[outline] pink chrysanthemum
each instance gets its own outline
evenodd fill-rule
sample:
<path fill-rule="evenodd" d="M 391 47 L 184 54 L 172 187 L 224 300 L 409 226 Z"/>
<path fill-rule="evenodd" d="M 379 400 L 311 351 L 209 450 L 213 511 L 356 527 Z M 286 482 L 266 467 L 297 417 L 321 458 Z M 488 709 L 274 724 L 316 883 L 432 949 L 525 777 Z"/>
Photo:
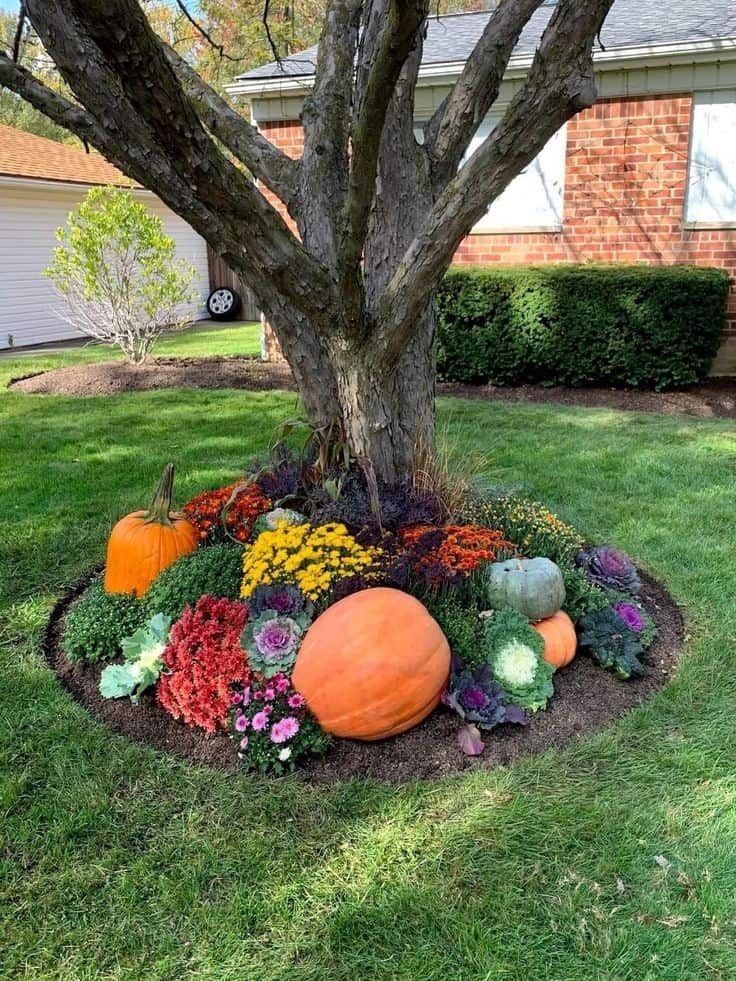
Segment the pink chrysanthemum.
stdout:
<path fill-rule="evenodd" d="M 268 714 L 262 711 L 254 714 L 252 721 L 252 728 L 257 731 L 263 731 L 268 725 Z"/>
<path fill-rule="evenodd" d="M 245 715 L 241 714 L 236 717 L 234 725 L 237 732 L 243 732 L 247 729 L 249 722 L 248 718 Z"/>
<path fill-rule="evenodd" d="M 303 707 L 305 703 L 305 699 L 302 695 L 298 693 L 294 693 L 289 697 L 288 702 L 289 707 L 296 709 Z"/>
<path fill-rule="evenodd" d="M 300 727 L 299 722 L 296 718 L 287 716 L 273 725 L 270 735 L 271 741 L 275 743 L 282 743 L 287 741 L 294 736 L 298 732 Z"/>

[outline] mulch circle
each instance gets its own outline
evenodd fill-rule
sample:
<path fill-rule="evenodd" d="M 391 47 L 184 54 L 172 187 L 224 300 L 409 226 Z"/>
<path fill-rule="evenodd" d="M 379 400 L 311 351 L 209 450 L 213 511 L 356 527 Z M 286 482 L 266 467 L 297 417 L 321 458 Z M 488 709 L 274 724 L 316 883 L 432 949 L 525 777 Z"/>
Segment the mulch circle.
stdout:
<path fill-rule="evenodd" d="M 355 776 L 400 784 L 415 779 L 434 779 L 461 771 L 493 768 L 553 747 L 565 747 L 585 735 L 603 729 L 615 719 L 645 701 L 668 681 L 675 669 L 685 636 L 681 611 L 664 586 L 642 572 L 642 600 L 660 631 L 647 656 L 648 675 L 641 679 L 621 681 L 582 655 L 554 675 L 555 694 L 547 710 L 533 715 L 528 727 L 500 726 L 485 735 L 486 749 L 480 758 L 465 757 L 457 743 L 458 716 L 441 707 L 423 723 L 402 736 L 375 743 L 339 739 L 332 750 L 323 757 L 305 761 L 296 772 L 297 778 L 316 783 L 338 782 Z M 43 640 L 44 655 L 66 689 L 97 718 L 131 740 L 192 761 L 230 771 L 240 768 L 234 742 L 224 734 L 211 736 L 174 720 L 157 705 L 153 692 L 144 693 L 138 706 L 133 706 L 128 699 L 111 700 L 100 697 L 98 686 L 101 667 L 71 663 L 59 647 L 65 612 L 98 571 L 96 567 L 66 593 L 54 607 Z"/>
<path fill-rule="evenodd" d="M 287 364 L 262 362 L 256 356 L 228 356 L 185 358 L 155 358 L 141 366 L 132 366 L 118 361 L 84 365 L 73 365 L 12 380 L 8 386 L 11 390 L 34 394 L 49 394 L 73 396 L 107 395 L 135 391 L 150 391 L 164 388 L 239 389 L 257 391 L 276 389 L 295 390 L 293 379 Z M 736 418 L 736 379 L 714 378 L 685 390 L 666 392 L 651 392 L 594 387 L 573 389 L 557 386 L 529 385 L 511 386 L 439 384 L 438 394 L 491 401 L 526 403 L 549 403 L 687 415 L 704 418 Z"/>

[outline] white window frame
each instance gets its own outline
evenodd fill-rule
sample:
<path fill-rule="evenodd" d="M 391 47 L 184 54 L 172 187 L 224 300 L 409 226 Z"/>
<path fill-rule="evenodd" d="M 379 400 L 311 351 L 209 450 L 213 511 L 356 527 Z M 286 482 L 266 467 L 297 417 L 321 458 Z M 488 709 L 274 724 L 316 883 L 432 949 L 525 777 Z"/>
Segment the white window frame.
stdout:
<path fill-rule="evenodd" d="M 685 228 L 736 228 L 736 88 L 698 92 L 693 95 L 684 215 Z"/>
<path fill-rule="evenodd" d="M 534 233 L 558 233 L 562 231 L 564 220 L 564 197 L 566 173 L 567 129 L 566 124 L 551 138 L 540 153 L 508 186 L 490 207 L 487 213 L 473 228 L 471 234 Z M 502 118 L 502 114 L 492 114 L 485 119 L 474 136 L 464 160 L 471 156 Z M 524 204 L 536 200 L 536 213 L 524 221 Z M 521 201 L 514 200 L 521 190 L 522 196 Z M 549 173 L 552 177 L 550 188 Z M 544 195 L 547 199 L 545 208 Z"/>

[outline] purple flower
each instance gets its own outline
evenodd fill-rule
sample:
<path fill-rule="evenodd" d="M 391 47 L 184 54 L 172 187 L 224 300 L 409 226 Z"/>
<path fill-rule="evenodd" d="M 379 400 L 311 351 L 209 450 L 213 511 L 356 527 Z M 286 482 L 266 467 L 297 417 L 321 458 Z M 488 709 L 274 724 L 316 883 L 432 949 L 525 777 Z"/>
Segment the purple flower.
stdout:
<path fill-rule="evenodd" d="M 288 699 L 288 704 L 290 708 L 297 709 L 303 707 L 305 703 L 305 699 L 302 695 L 298 693 L 293 693 Z"/>
<path fill-rule="evenodd" d="M 485 707 L 486 703 L 486 696 L 480 688 L 476 687 L 471 687 L 459 693 L 458 698 L 463 708 L 473 711 L 478 711 Z"/>
<path fill-rule="evenodd" d="M 253 717 L 252 722 L 252 726 L 255 731 L 263 731 L 268 725 L 268 714 L 264 712 L 258 712 Z"/>
<path fill-rule="evenodd" d="M 578 566 L 584 569 L 588 578 L 591 582 L 605 590 L 615 590 L 635 594 L 639 592 L 641 585 L 637 571 L 630 559 L 623 553 L 607 545 L 599 545 L 580 551 L 576 556 L 575 561 Z"/>
<path fill-rule="evenodd" d="M 287 691 L 290 686 L 290 680 L 284 675 L 278 672 L 272 679 L 272 683 L 275 687 L 277 694 L 282 694 Z"/>
<path fill-rule="evenodd" d="M 234 724 L 236 731 L 241 732 L 245 731 L 249 725 L 249 721 L 247 717 L 243 714 L 239 714 L 236 718 Z"/>
<path fill-rule="evenodd" d="M 644 619 L 638 608 L 632 603 L 622 601 L 615 605 L 614 609 L 618 615 L 627 625 L 629 629 L 637 633 L 643 632 L 645 625 Z"/>
<path fill-rule="evenodd" d="M 270 686 L 265 689 L 263 694 L 266 701 L 273 701 L 276 696 L 276 690 Z"/>
<path fill-rule="evenodd" d="M 231 696 L 231 703 L 235 705 L 240 704 L 243 700 L 243 693 L 238 692 L 234 692 Z"/>
<path fill-rule="evenodd" d="M 312 605 L 305 595 L 295 586 L 283 584 L 258 585 L 251 594 L 248 601 L 249 614 L 252 620 L 258 619 L 264 612 L 273 611 L 282 616 L 295 616 L 303 612 L 311 615 Z"/>
<path fill-rule="evenodd" d="M 300 726 L 299 722 L 296 718 L 287 716 L 274 724 L 271 730 L 270 737 L 272 742 L 279 744 L 287 741 L 295 735 L 299 730 Z"/>
<path fill-rule="evenodd" d="M 257 649 L 264 659 L 268 661 L 281 661 L 295 654 L 301 635 L 301 630 L 296 622 L 288 617 L 277 617 L 267 620 L 254 627 L 253 635 Z M 267 699 L 267 692 L 263 695 Z"/>

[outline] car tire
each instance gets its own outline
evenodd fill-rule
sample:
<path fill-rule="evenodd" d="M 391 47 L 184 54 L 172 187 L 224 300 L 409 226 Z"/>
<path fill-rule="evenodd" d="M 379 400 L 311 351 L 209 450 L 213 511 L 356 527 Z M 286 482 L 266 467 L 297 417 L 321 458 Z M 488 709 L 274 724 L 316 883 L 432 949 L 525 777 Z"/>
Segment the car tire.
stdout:
<path fill-rule="evenodd" d="M 228 287 L 218 287 L 211 292 L 207 300 L 207 310 L 210 318 L 216 321 L 230 321 L 236 318 L 240 311 L 242 304 L 240 295 L 234 290 Z"/>

